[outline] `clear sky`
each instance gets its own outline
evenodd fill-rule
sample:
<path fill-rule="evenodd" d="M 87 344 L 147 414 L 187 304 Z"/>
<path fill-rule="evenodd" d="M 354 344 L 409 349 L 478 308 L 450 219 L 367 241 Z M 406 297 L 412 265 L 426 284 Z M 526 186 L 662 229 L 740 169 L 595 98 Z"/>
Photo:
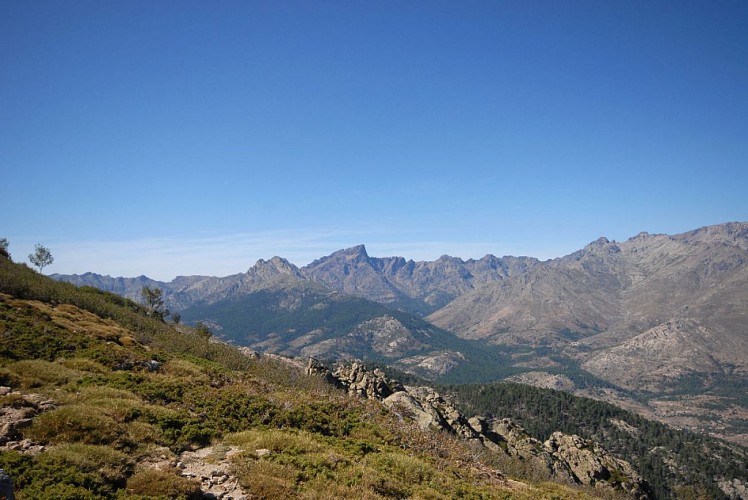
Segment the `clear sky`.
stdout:
<path fill-rule="evenodd" d="M 224 275 L 244 271 L 258 259 L 281 255 L 300 265 L 345 247 L 365 242 L 370 255 L 432 260 L 443 254 L 478 258 L 488 253 L 553 258 L 573 251 L 602 235 L 621 241 L 641 231 L 675 233 L 727 221 L 748 220 L 748 1 L 731 1 L 305 1 L 113 1 L 109 0 L 39 1 L 0 0 L 0 237 L 8 237 L 14 260 L 24 261 L 36 242 L 48 246 L 56 260 L 45 272 L 106 274 L 170 279 L 179 274 Z"/>

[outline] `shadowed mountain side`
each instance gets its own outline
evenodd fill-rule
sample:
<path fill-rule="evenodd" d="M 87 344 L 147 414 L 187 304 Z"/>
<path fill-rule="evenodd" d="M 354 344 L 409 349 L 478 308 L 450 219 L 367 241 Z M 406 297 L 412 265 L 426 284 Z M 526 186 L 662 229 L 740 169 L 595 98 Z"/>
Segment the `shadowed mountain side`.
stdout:
<path fill-rule="evenodd" d="M 206 305 L 196 305 L 181 311 L 184 321 L 206 321 L 221 338 L 253 349 L 291 356 L 313 356 L 323 359 L 348 359 L 353 358 L 385 362 L 422 375 L 431 377 L 445 374 L 472 357 L 484 355 L 481 347 L 438 328 L 411 314 L 395 310 L 378 303 L 328 290 L 319 284 L 305 280 L 284 280 L 258 291 Z"/>

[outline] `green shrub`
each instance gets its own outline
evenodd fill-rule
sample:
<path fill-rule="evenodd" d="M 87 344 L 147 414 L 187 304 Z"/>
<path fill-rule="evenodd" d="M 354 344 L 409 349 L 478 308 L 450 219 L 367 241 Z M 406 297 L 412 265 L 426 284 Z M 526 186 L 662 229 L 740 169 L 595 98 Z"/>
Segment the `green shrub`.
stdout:
<path fill-rule="evenodd" d="M 154 373 L 147 376 L 132 378 L 129 380 L 135 383 L 128 387 L 151 403 L 158 404 L 166 404 L 174 402 L 182 402 L 184 396 L 193 386 L 189 380 L 183 380 L 177 377 Z"/>
<path fill-rule="evenodd" d="M 243 489 L 249 494 L 251 498 L 266 499 L 296 498 L 299 496 L 296 486 L 297 472 L 291 467 L 262 460 L 248 459 L 239 455 L 232 460 L 234 473 L 237 477 Z"/>
<path fill-rule="evenodd" d="M 53 447 L 48 450 L 47 455 L 51 460 L 57 460 L 73 466 L 84 472 L 96 472 L 108 483 L 124 486 L 126 479 L 132 472 L 133 464 L 129 457 L 125 454 L 110 447 L 75 443 L 76 444 L 65 444 Z"/>
<path fill-rule="evenodd" d="M 172 472 L 149 469 L 135 473 L 127 482 L 126 487 L 128 493 L 136 495 L 140 495 L 152 497 L 161 497 L 171 499 L 180 499 L 197 500 L 203 498 L 200 489 L 200 484 L 195 480 L 184 478 Z"/>
<path fill-rule="evenodd" d="M 71 443 L 78 443 L 100 445 L 109 445 L 119 449 L 130 449 L 135 447 L 136 443 L 129 435 L 125 426 L 98 408 L 91 406 L 79 404 L 65 406 L 41 414 L 34 419 L 32 426 L 24 431 L 24 436 L 41 442 L 54 444 Z"/>
<path fill-rule="evenodd" d="M 278 413 L 278 408 L 265 398 L 252 395 L 241 386 L 230 386 L 219 388 L 207 387 L 203 385 L 195 388 L 184 396 L 184 404 L 192 411 L 203 416 L 220 434 L 240 431 L 254 427 L 269 424 Z"/>
<path fill-rule="evenodd" d="M 418 458 L 399 453 L 386 452 L 367 455 L 367 464 L 387 477 L 396 478 L 407 484 L 416 485 L 431 481 L 435 475 L 435 471 L 432 466 Z"/>
<path fill-rule="evenodd" d="M 77 357 L 68 359 L 62 358 L 57 361 L 64 366 L 73 370 L 85 372 L 103 374 L 109 371 L 105 366 L 91 359 Z"/>
<path fill-rule="evenodd" d="M 32 359 L 28 359 L 15 362 L 7 365 L 6 369 L 15 376 L 22 387 L 27 388 L 35 388 L 50 384 L 53 385 L 63 385 L 83 377 L 83 373 L 66 367 L 61 364 L 42 360 Z"/>
<path fill-rule="evenodd" d="M 166 375 L 175 377 L 192 382 L 209 383 L 210 379 L 199 366 L 187 360 L 175 358 L 168 361 L 161 367 L 161 371 Z"/>
<path fill-rule="evenodd" d="M 81 355 L 91 359 L 111 370 L 125 370 L 144 369 L 147 363 L 152 358 L 146 353 L 130 347 L 124 347 L 114 342 L 97 343 L 86 349 L 80 352 Z"/>
<path fill-rule="evenodd" d="M 304 432 L 297 432 L 273 429 L 263 430 L 253 429 L 233 434 L 227 435 L 224 440 L 227 444 L 238 446 L 247 451 L 251 452 L 258 449 L 267 449 L 273 452 L 281 452 L 289 454 L 297 454 L 314 453 L 322 451 L 326 448 L 312 436 L 314 435 Z"/>
<path fill-rule="evenodd" d="M 42 453 L 34 457 L 14 452 L 0 451 L 0 466 L 13 478 L 15 490 L 19 498 L 49 498 L 70 500 L 111 498 L 116 490 L 115 486 L 104 478 L 99 472 L 85 471 L 70 463 L 64 458 L 47 453 Z"/>
<path fill-rule="evenodd" d="M 87 345 L 87 340 L 82 335 L 73 335 L 51 322 L 50 317 L 27 303 L 15 300 L 7 296 L 0 295 L 0 351 L 0 358 L 13 360 L 30 359 L 34 358 L 52 361 L 60 356 L 67 356 Z"/>
<path fill-rule="evenodd" d="M 88 386 L 77 389 L 76 397 L 78 401 L 87 401 L 103 399 L 119 399 L 140 402 L 141 398 L 132 392 L 127 390 L 104 386 Z"/>

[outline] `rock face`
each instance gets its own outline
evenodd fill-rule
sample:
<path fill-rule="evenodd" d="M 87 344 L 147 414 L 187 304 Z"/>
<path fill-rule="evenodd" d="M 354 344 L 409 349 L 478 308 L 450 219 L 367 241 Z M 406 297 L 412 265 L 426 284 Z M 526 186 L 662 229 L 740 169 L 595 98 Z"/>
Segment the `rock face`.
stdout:
<path fill-rule="evenodd" d="M 546 450 L 541 442 L 528 434 L 523 428 L 507 418 L 492 420 L 488 420 L 482 417 L 474 417 L 469 420 L 474 428 L 486 436 L 487 440 L 508 454 L 532 465 L 535 470 L 542 471 L 559 480 L 570 483 L 589 484 L 575 476 L 567 462 L 559 457 L 554 457 Z"/>
<path fill-rule="evenodd" d="M 404 386 L 392 379 L 388 379 L 382 371 L 377 369 L 370 371 L 357 362 L 331 370 L 317 360 L 310 359 L 306 371 L 308 375 L 321 376 L 331 383 L 346 389 L 351 396 L 380 400 L 388 408 L 402 417 L 412 420 L 422 429 L 434 429 L 451 433 L 498 453 L 504 453 L 532 464 L 536 468 L 561 481 L 571 483 L 589 485 L 602 490 L 625 492 L 636 498 L 645 499 L 650 497 L 648 486 L 628 462 L 616 458 L 598 444 L 575 435 L 567 435 L 556 431 L 544 444 L 530 436 L 524 429 L 508 419 L 490 420 L 480 416 L 467 418 L 453 405 L 431 388 Z"/>
<path fill-rule="evenodd" d="M 468 420 L 452 405 L 431 388 L 427 387 L 414 387 L 406 386 L 402 392 L 398 392 L 383 400 L 384 405 L 394 411 L 398 411 L 416 421 L 421 429 L 434 428 L 452 433 L 469 440 L 483 442 L 484 438 L 470 426 Z"/>
<path fill-rule="evenodd" d="M 568 465 L 574 475 L 581 483 L 591 485 L 603 489 L 618 489 L 636 495 L 641 495 L 642 479 L 628 462 L 615 458 L 605 449 L 594 442 L 583 439 L 575 435 L 567 435 L 556 431 L 543 445 L 544 450 L 559 461 Z"/>
<path fill-rule="evenodd" d="M 346 389 L 350 395 L 371 399 L 382 400 L 396 392 L 403 391 L 404 387 L 398 382 L 392 379 L 388 379 L 382 371 L 378 369 L 371 371 L 367 370 L 361 363 L 355 362 L 349 365 L 338 366 L 333 372 L 322 363 L 314 358 L 310 358 L 306 370 L 307 375 L 323 376 L 327 382 Z"/>

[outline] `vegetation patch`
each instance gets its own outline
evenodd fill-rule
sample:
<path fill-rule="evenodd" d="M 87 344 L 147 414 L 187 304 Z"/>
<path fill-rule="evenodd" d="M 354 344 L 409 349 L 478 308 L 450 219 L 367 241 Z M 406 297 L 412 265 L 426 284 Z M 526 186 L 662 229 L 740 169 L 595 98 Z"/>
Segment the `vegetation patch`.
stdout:
<path fill-rule="evenodd" d="M 178 475 L 177 471 L 165 471 L 150 469 L 135 473 L 127 482 L 126 487 L 127 492 L 132 495 L 139 495 L 145 497 L 151 497 L 175 499 L 198 500 L 203 498 L 200 488 L 200 484 L 195 480 L 182 477 Z"/>

